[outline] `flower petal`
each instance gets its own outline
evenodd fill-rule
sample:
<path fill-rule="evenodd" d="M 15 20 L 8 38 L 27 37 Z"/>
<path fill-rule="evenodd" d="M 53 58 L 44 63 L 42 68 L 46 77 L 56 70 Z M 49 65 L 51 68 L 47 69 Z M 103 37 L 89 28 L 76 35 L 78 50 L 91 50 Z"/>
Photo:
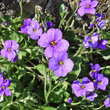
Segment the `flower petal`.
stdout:
<path fill-rule="evenodd" d="M 69 44 L 67 40 L 62 39 L 60 40 L 59 40 L 55 46 L 55 49 L 60 52 L 63 51 L 67 51 L 68 50 Z"/>
<path fill-rule="evenodd" d="M 94 1 L 90 3 L 91 7 L 96 7 L 98 5 L 98 1 Z"/>
<path fill-rule="evenodd" d="M 4 44 L 4 48 L 6 49 L 11 48 L 12 42 L 11 44 L 11 40 L 6 40 Z"/>
<path fill-rule="evenodd" d="M 14 50 L 18 49 L 19 48 L 19 44 L 14 40 L 10 41 L 12 42 L 12 47 L 10 47 Z"/>
<path fill-rule="evenodd" d="M 59 61 L 59 60 L 55 58 L 51 58 L 49 61 L 49 69 L 54 70 L 52 71 L 58 70 L 59 66 L 60 68 Z"/>
<path fill-rule="evenodd" d="M 81 7 L 78 9 L 78 13 L 81 17 L 82 16 L 85 14 L 85 7 Z"/>
<path fill-rule="evenodd" d="M 50 46 L 46 48 L 44 53 L 47 58 L 51 58 L 53 56 L 54 48 L 55 47 Z"/>
<path fill-rule="evenodd" d="M 51 39 L 47 34 L 48 33 L 43 33 L 38 41 L 38 44 L 42 47 L 48 47 L 50 45 Z"/>
<path fill-rule="evenodd" d="M 64 71 L 69 72 L 71 72 L 74 66 L 74 62 L 70 59 L 67 59 L 63 62 L 65 63 L 61 66 L 63 67 Z"/>
<path fill-rule="evenodd" d="M 3 58 L 7 58 L 7 50 L 6 49 L 2 49 L 1 51 L 1 55 Z"/>
<path fill-rule="evenodd" d="M 5 95 L 7 96 L 11 96 L 11 92 L 7 87 L 4 91 Z"/>

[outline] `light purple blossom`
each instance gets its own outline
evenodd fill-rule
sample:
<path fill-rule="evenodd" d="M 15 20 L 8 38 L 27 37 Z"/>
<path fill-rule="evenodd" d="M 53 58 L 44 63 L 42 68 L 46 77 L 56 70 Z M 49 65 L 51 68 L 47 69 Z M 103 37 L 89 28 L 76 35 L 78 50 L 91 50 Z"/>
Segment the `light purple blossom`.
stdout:
<path fill-rule="evenodd" d="M 51 58 L 49 61 L 49 69 L 53 70 L 56 76 L 60 77 L 64 77 L 69 73 L 67 72 L 71 72 L 74 66 L 74 64 L 72 60 L 68 58 L 68 56 L 67 52 L 61 52 L 57 54 L 56 55 L 56 56 Z"/>
<path fill-rule="evenodd" d="M 93 92 L 94 90 L 94 84 L 86 77 L 85 76 L 82 80 L 82 84 L 81 82 L 77 80 L 73 81 L 72 85 L 72 89 L 73 89 L 75 95 L 78 97 L 86 95 L 86 92 Z"/>
<path fill-rule="evenodd" d="M 32 21 L 32 19 L 28 18 L 25 20 L 24 19 L 24 24 L 21 28 L 21 33 L 23 33 L 27 34 L 27 26 L 30 26 Z"/>
<path fill-rule="evenodd" d="M 86 98 L 90 100 L 90 101 L 94 101 L 95 97 L 99 96 L 95 93 L 93 92 L 87 92 L 86 94 Z"/>
<path fill-rule="evenodd" d="M 52 28 L 48 30 L 47 33 L 43 33 L 38 41 L 38 44 L 42 47 L 46 48 L 44 53 L 46 57 L 50 58 L 54 56 L 58 53 L 60 52 L 67 51 L 69 46 L 69 44 L 67 40 L 63 39 L 62 38 L 63 34 L 62 36 L 62 33 L 60 29 L 56 29 Z"/>
<path fill-rule="evenodd" d="M 16 50 L 18 50 L 19 46 L 19 44 L 14 40 L 8 40 L 6 41 L 5 41 L 4 45 L 4 49 L 1 50 L 1 56 L 4 58 L 8 58 L 8 62 L 9 61 L 15 58 L 16 56 Z"/>
<path fill-rule="evenodd" d="M 27 32 L 27 34 L 29 34 L 31 39 L 36 40 L 40 37 L 43 31 L 42 28 L 41 28 L 39 23 L 35 20 L 33 20 L 32 22 L 31 20 L 31 25 L 29 27 L 29 24 L 26 28 Z"/>
<path fill-rule="evenodd" d="M 108 85 L 109 81 L 110 80 L 106 77 L 104 77 L 102 73 L 100 74 L 98 74 L 98 75 L 95 82 L 94 81 L 94 86 L 98 88 L 96 89 L 106 90 L 106 86 Z"/>
<path fill-rule="evenodd" d="M 82 6 L 78 9 L 78 13 L 81 17 L 82 16 L 85 14 L 95 14 L 96 11 L 94 7 L 96 7 L 98 5 L 98 1 L 94 0 L 95 1 L 87 0 L 81 0 L 80 6 Z"/>
<path fill-rule="evenodd" d="M 10 86 L 11 82 L 9 79 L 5 79 L 4 81 L 4 77 L 0 77 L 0 95 L 1 97 L 4 93 L 6 96 L 11 96 L 11 93 L 9 89 L 7 88 Z"/>
<path fill-rule="evenodd" d="M 92 70 L 90 74 L 90 75 L 92 79 L 96 79 L 98 75 L 99 70 L 100 72 L 101 66 L 99 64 L 95 64 L 95 65 L 92 63 L 90 63 L 91 68 Z"/>
<path fill-rule="evenodd" d="M 99 36 L 96 32 L 92 34 L 92 37 L 88 36 L 84 37 L 83 45 L 87 48 L 89 48 L 91 45 L 93 49 L 96 49 L 98 44 Z"/>
<path fill-rule="evenodd" d="M 101 28 L 105 25 L 105 21 L 103 20 L 99 22 L 97 26 L 99 27 L 97 28 Z"/>
<path fill-rule="evenodd" d="M 109 107 L 110 107 L 110 95 L 107 95 L 108 98 L 104 101 L 104 104 L 106 108 Z"/>

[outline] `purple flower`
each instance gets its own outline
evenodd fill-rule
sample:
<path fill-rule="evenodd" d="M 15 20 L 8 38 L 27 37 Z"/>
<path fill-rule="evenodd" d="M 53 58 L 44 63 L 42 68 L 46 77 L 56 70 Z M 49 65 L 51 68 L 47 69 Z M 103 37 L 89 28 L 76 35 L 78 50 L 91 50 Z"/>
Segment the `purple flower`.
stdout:
<path fill-rule="evenodd" d="M 15 58 L 16 56 L 16 50 L 18 50 L 19 46 L 19 44 L 14 40 L 8 40 L 6 41 L 5 41 L 4 45 L 4 49 L 1 50 L 1 56 L 4 58 L 8 58 L 8 62 L 9 61 Z"/>
<path fill-rule="evenodd" d="M 98 48 L 99 48 L 103 50 L 107 49 L 106 48 L 106 46 L 108 42 L 107 40 L 102 39 L 99 41 Z"/>
<path fill-rule="evenodd" d="M 109 107 L 110 107 L 110 95 L 107 95 L 108 98 L 104 101 L 104 104 L 106 108 Z"/>
<path fill-rule="evenodd" d="M 102 13 L 98 13 L 94 15 L 97 17 L 99 17 L 104 18 L 104 14 Z"/>
<path fill-rule="evenodd" d="M 33 20 L 31 23 L 31 25 L 26 27 L 27 31 L 27 32 L 30 36 L 31 39 L 36 40 L 39 38 L 39 35 L 40 37 L 43 31 L 42 28 L 41 28 L 39 23 L 37 21 Z"/>
<path fill-rule="evenodd" d="M 97 28 L 101 28 L 105 25 L 105 21 L 103 20 L 99 22 L 97 26 L 99 27 Z"/>
<path fill-rule="evenodd" d="M 92 70 L 90 74 L 91 78 L 94 78 L 92 79 L 97 78 L 98 74 L 99 70 L 100 72 L 101 66 L 99 64 L 95 64 L 95 65 L 92 63 L 90 63 L 91 68 Z"/>
<path fill-rule="evenodd" d="M 95 82 L 94 81 L 94 86 L 98 88 L 96 89 L 106 90 L 106 86 L 108 85 L 109 81 L 109 79 L 108 78 L 103 76 L 103 74 L 98 74 L 98 75 Z"/>
<path fill-rule="evenodd" d="M 53 27 L 53 22 L 47 22 L 45 23 L 48 28 Z"/>
<path fill-rule="evenodd" d="M 32 19 L 28 18 L 25 20 L 24 19 L 24 24 L 21 28 L 21 33 L 23 33 L 27 34 L 27 26 L 30 26 L 32 21 Z"/>
<path fill-rule="evenodd" d="M 45 56 L 49 58 L 60 52 L 67 51 L 69 46 L 69 44 L 67 40 L 62 39 L 62 33 L 60 29 L 56 29 L 52 28 L 48 30 L 47 33 L 43 33 L 38 41 L 38 44 L 42 47 L 46 48 L 45 51 Z"/>
<path fill-rule="evenodd" d="M 16 62 L 18 60 L 18 56 L 16 55 L 17 56 L 10 61 L 12 62 Z"/>
<path fill-rule="evenodd" d="M 81 17 L 82 16 L 85 14 L 95 14 L 96 11 L 94 7 L 96 7 L 98 3 L 98 1 L 93 0 L 95 1 L 87 0 L 82 0 L 80 4 L 81 7 L 78 9 L 78 13 Z"/>
<path fill-rule="evenodd" d="M 90 25 L 91 28 L 95 26 L 94 25 L 92 22 Z"/>
<path fill-rule="evenodd" d="M 96 32 L 94 33 L 93 33 L 92 37 L 88 36 L 84 37 L 83 45 L 87 48 L 89 48 L 91 45 L 93 49 L 96 49 L 98 44 L 99 36 Z"/>
<path fill-rule="evenodd" d="M 72 103 L 72 99 L 70 99 L 72 98 L 68 99 L 67 103 L 68 101 L 68 103 Z"/>
<path fill-rule="evenodd" d="M 65 52 L 61 52 L 57 54 L 56 55 L 56 56 L 51 58 L 49 61 L 49 69 L 53 70 L 56 76 L 60 77 L 64 77 L 69 73 L 67 72 L 71 72 L 74 66 L 74 64 L 72 60 L 68 58 L 68 54 Z"/>
<path fill-rule="evenodd" d="M 104 18 L 104 14 L 103 13 L 99 13 L 94 15 L 99 18 L 96 19 L 97 22 L 99 22 L 103 19 L 101 18 Z"/>
<path fill-rule="evenodd" d="M 93 92 L 94 90 L 94 86 L 92 82 L 86 77 L 85 76 L 82 80 L 82 84 L 81 82 L 77 80 L 73 81 L 72 86 L 72 88 L 74 92 L 74 94 L 78 97 L 86 95 L 86 92 Z"/>
<path fill-rule="evenodd" d="M 0 95 L 1 97 L 4 93 L 6 96 L 11 96 L 11 93 L 9 89 L 7 88 L 10 86 L 11 82 L 9 79 L 4 80 L 4 78 L 2 77 L 0 77 Z"/>
<path fill-rule="evenodd" d="M 86 98 L 90 100 L 90 101 L 94 101 L 95 97 L 99 96 L 95 93 L 93 92 L 87 92 L 86 94 Z"/>

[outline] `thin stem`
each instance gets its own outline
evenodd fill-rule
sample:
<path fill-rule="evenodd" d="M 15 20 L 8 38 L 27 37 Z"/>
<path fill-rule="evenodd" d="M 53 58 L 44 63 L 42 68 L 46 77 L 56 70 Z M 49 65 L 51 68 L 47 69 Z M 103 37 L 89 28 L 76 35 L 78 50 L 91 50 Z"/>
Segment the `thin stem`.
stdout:
<path fill-rule="evenodd" d="M 22 1 L 22 0 L 19 2 L 20 10 L 20 16 L 22 16 L 23 12 Z"/>

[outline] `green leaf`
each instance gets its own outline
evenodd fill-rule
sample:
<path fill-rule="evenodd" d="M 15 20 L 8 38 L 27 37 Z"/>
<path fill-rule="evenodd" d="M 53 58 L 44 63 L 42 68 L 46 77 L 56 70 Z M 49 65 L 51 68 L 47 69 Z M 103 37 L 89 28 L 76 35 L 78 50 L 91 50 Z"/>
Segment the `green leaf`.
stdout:
<path fill-rule="evenodd" d="M 42 105 L 41 110 L 56 110 L 56 108 L 48 106 L 43 106 Z"/>
<path fill-rule="evenodd" d="M 105 60 L 109 60 L 110 58 L 110 50 L 109 49 L 105 49 L 107 50 L 104 50 L 100 52 L 98 52 L 101 56 L 102 54 L 102 56 Z"/>
<path fill-rule="evenodd" d="M 64 103 L 65 104 L 60 104 L 57 108 L 57 110 L 67 110 L 66 104 Z"/>
<path fill-rule="evenodd" d="M 40 64 L 36 66 L 37 70 L 43 75 L 46 73 L 46 68 L 44 64 Z"/>
<path fill-rule="evenodd" d="M 60 103 L 63 99 L 63 90 L 61 89 L 57 91 L 54 91 L 50 94 L 49 99 L 50 102 L 56 103 Z"/>

